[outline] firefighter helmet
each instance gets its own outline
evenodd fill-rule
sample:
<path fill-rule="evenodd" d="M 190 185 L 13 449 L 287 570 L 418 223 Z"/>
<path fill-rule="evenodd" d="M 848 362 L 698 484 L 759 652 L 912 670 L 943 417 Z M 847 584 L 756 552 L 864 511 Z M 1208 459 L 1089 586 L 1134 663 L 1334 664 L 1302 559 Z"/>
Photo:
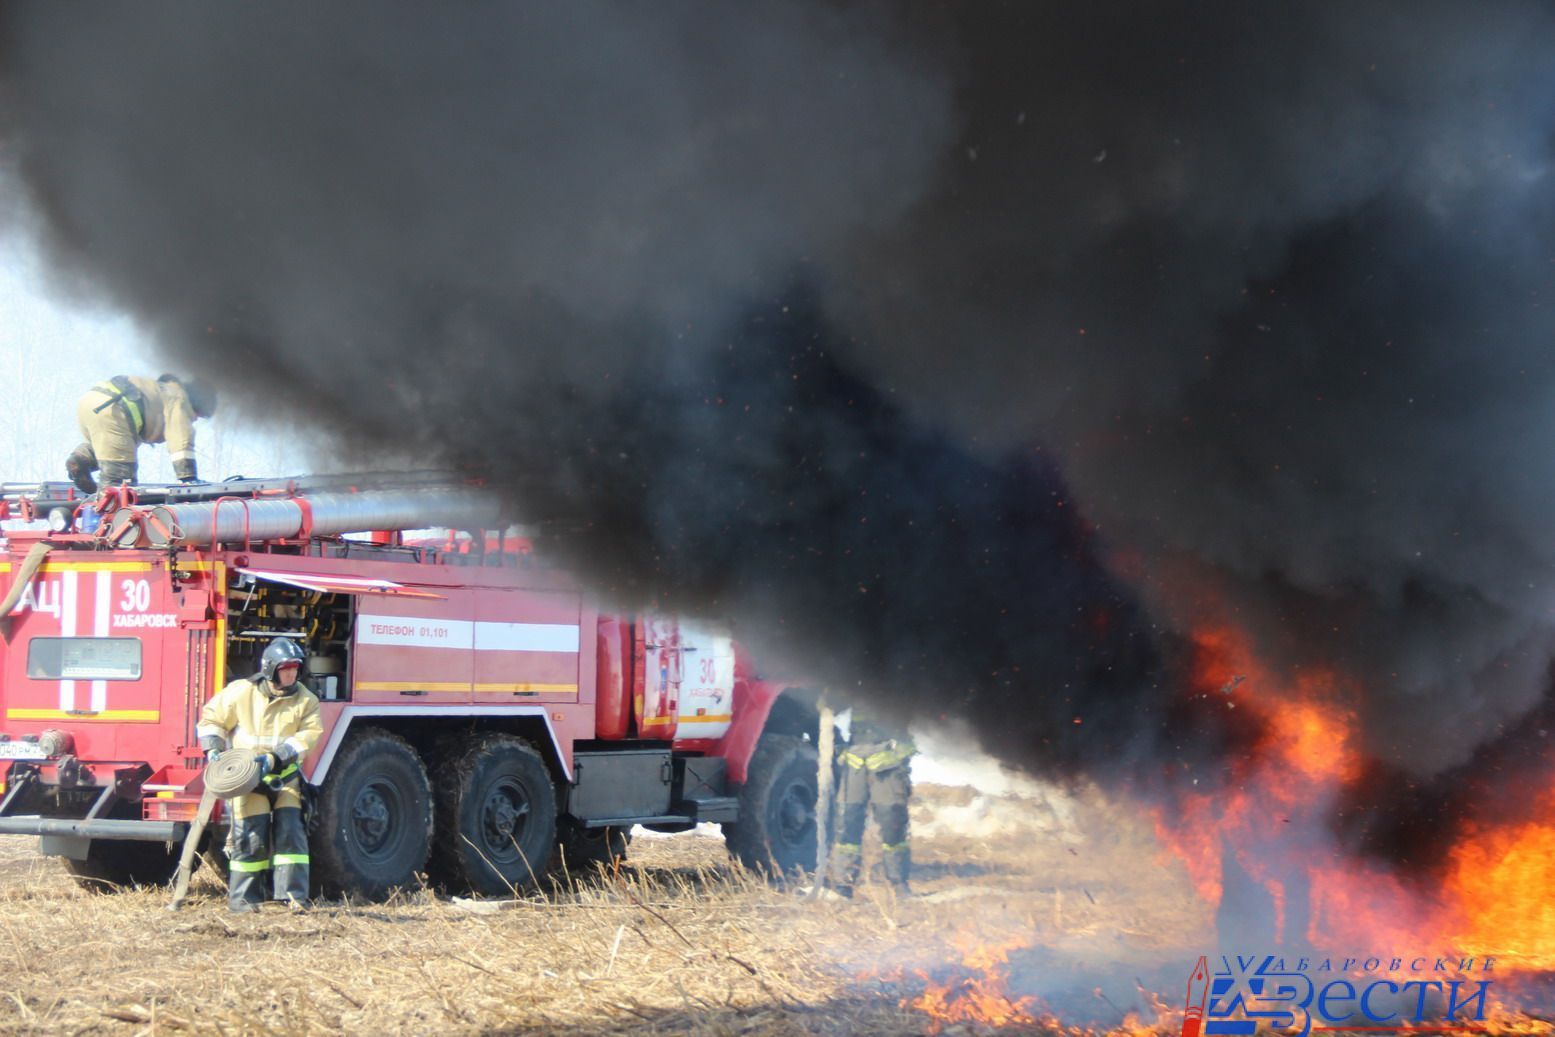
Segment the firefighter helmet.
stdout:
<path fill-rule="evenodd" d="M 202 379 L 187 377 L 181 378 L 171 374 L 164 374 L 158 377 L 158 382 L 175 382 L 181 385 L 192 409 L 198 417 L 208 419 L 214 414 L 217 404 L 217 393 L 214 387 Z"/>
<path fill-rule="evenodd" d="M 261 656 L 260 675 L 274 686 L 279 668 L 289 664 L 301 666 L 305 659 L 305 652 L 294 640 L 284 637 L 276 637 L 266 648 Z M 286 688 L 294 687 L 294 683 Z"/>

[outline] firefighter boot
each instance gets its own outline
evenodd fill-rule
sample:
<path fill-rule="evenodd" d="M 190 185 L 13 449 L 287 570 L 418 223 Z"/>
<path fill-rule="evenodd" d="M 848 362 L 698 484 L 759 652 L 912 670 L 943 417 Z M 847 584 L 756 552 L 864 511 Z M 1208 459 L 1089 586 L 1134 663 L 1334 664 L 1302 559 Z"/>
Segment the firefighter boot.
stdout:
<path fill-rule="evenodd" d="M 310 863 L 307 832 L 302 809 L 297 807 L 277 807 L 273 813 L 273 878 L 275 899 L 299 908 L 308 906 Z"/>
<path fill-rule="evenodd" d="M 98 467 L 96 458 L 89 444 L 83 442 L 67 457 L 66 464 L 67 474 L 74 485 L 84 493 L 93 494 L 97 492 L 98 487 L 91 473 Z"/>
<path fill-rule="evenodd" d="M 135 484 L 137 479 L 138 465 L 134 462 L 102 461 L 100 471 L 105 485 L 117 485 L 124 483 Z"/>
<path fill-rule="evenodd" d="M 270 841 L 271 815 L 267 811 L 233 819 L 229 876 L 229 909 L 234 912 L 256 912 L 266 897 L 271 867 Z"/>
<path fill-rule="evenodd" d="M 839 842 L 834 844 L 832 849 L 831 874 L 825 884 L 826 888 L 841 897 L 848 898 L 852 896 L 861 871 L 861 844 Z"/>
<path fill-rule="evenodd" d="M 885 877 L 899 895 L 910 895 L 908 884 L 911 862 L 909 838 L 909 813 L 908 808 L 911 792 L 910 770 L 903 764 L 871 775 L 871 805 L 880 836 L 883 855 L 883 869 Z"/>
<path fill-rule="evenodd" d="M 910 871 L 911 857 L 910 845 L 905 841 L 898 844 L 882 843 L 884 875 L 899 896 L 911 896 L 911 891 L 908 881 Z"/>

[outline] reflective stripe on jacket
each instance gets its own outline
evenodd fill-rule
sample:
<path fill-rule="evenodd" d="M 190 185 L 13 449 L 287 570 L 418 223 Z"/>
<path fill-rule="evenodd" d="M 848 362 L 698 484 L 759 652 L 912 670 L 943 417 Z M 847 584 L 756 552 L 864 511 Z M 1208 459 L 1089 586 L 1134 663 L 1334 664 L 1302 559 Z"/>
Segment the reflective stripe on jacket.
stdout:
<path fill-rule="evenodd" d="M 890 769 L 907 761 L 917 752 L 916 747 L 909 737 L 882 742 L 853 745 L 840 754 L 841 761 L 850 767 L 874 772 Z"/>
<path fill-rule="evenodd" d="M 203 706 L 197 730 L 198 737 L 219 736 L 226 739 L 230 747 L 271 751 L 284 744 L 290 748 L 295 759 L 301 760 L 313 749 L 322 735 L 318 698 L 300 681 L 297 690 L 289 695 L 273 697 L 266 692 L 266 681 L 243 677 L 230 683 Z"/>

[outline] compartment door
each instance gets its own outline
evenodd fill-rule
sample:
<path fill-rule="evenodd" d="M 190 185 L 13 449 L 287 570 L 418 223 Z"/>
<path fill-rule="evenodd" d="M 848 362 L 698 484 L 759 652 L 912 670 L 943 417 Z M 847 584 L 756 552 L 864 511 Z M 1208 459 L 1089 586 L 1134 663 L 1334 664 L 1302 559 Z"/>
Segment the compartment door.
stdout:
<path fill-rule="evenodd" d="M 680 651 L 683 672 L 677 708 L 678 721 L 676 735 L 678 739 L 721 739 L 731 725 L 735 666 L 733 637 L 728 632 L 710 624 L 683 622 L 680 626 Z"/>
<path fill-rule="evenodd" d="M 353 597 L 354 611 L 350 698 L 362 703 L 431 704 L 470 703 L 474 679 L 474 595 L 468 590 L 448 589 L 443 600 L 378 595 Z"/>
<path fill-rule="evenodd" d="M 474 698 L 478 702 L 496 704 L 537 700 L 560 702 L 580 702 L 580 666 L 582 646 L 583 612 L 580 594 L 570 591 L 480 589 L 477 593 L 477 622 L 474 636 L 475 654 Z M 594 633 L 590 630 L 589 648 L 592 654 Z"/>

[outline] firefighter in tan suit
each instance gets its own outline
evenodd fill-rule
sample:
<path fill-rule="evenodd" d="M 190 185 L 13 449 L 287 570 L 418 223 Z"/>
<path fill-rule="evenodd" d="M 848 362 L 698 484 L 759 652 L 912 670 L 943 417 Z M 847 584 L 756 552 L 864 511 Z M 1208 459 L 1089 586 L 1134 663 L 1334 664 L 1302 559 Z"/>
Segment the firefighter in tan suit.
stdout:
<path fill-rule="evenodd" d="M 851 896 L 861 871 L 862 842 L 866 824 L 866 812 L 872 812 L 879 830 L 885 876 L 900 896 L 910 894 L 909 802 L 911 794 L 910 760 L 917 750 L 908 734 L 891 726 L 855 706 L 852 714 L 849 743 L 839 755 L 841 816 L 833 852 L 830 888 L 843 897 Z"/>
<path fill-rule="evenodd" d="M 118 375 L 93 387 L 77 403 L 77 417 L 84 440 L 67 458 L 66 469 L 73 483 L 85 493 L 95 493 L 97 488 L 91 473 L 100 469 L 106 483 L 136 482 L 138 445 L 166 442 L 177 477 L 183 482 L 197 482 L 193 423 L 198 418 L 209 418 L 217 405 L 214 391 L 202 382 L 163 374 L 157 379 Z"/>
<path fill-rule="evenodd" d="M 256 791 L 230 801 L 233 816 L 230 846 L 229 907 L 234 912 L 254 911 L 266 898 L 267 877 L 273 881 L 273 899 L 306 906 L 309 892 L 310 860 L 299 762 L 314 748 L 322 733 L 318 698 L 297 679 L 305 653 L 295 641 L 277 637 L 263 652 L 259 674 L 233 681 L 204 705 L 196 733 L 209 761 L 228 748 L 248 748 L 260 753 L 262 783 Z"/>

